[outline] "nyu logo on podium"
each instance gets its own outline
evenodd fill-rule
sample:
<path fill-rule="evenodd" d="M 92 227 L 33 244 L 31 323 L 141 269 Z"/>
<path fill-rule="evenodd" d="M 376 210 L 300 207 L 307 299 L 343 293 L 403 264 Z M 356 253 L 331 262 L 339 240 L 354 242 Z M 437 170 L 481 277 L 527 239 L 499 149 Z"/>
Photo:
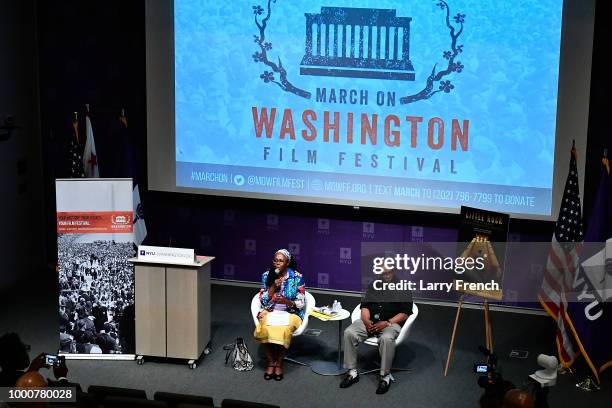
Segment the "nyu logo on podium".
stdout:
<path fill-rule="evenodd" d="M 383 9 L 331 7 L 322 7 L 320 14 L 306 13 L 306 29 L 305 54 L 301 63 L 300 74 L 305 75 L 400 80 L 415 81 L 414 67 L 409 59 L 411 17 L 396 17 L 396 10 Z"/>

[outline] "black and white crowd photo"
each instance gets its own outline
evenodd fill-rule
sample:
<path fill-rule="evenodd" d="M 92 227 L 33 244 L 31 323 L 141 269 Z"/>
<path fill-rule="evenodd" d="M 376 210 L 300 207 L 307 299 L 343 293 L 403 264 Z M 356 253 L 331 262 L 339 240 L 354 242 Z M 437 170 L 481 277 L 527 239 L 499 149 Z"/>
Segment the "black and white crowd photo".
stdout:
<path fill-rule="evenodd" d="M 87 354 L 117 354 L 134 353 L 134 268 L 127 260 L 135 254 L 133 242 L 120 242 L 104 239 L 108 234 L 88 235 L 64 234 L 58 236 L 59 309 L 59 336 L 61 352 Z"/>

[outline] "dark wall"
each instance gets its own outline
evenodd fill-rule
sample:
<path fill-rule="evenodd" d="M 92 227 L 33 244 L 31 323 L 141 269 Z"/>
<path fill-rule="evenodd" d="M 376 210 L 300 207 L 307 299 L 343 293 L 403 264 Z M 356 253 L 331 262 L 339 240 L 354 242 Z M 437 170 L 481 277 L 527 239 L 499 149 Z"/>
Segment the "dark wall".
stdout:
<path fill-rule="evenodd" d="M 610 73 L 610 65 L 608 61 L 608 55 L 612 47 L 612 29 L 609 21 L 609 17 L 612 10 L 612 5 L 610 1 L 598 0 L 596 4 L 595 33 L 593 51 L 589 121 L 587 148 L 587 159 L 585 169 L 584 204 L 584 210 L 585 220 L 587 224 L 594 201 L 600 177 L 601 167 L 601 159 L 604 148 L 610 149 L 608 156 L 612 158 L 612 123 L 610 119 L 610 99 L 612 95 L 612 85 L 609 79 Z"/>
<path fill-rule="evenodd" d="M 18 280 L 27 278 L 35 271 L 43 269 L 44 255 L 43 206 L 41 157 L 39 131 L 36 30 L 35 0 L 20 1 L 0 2 L 0 126 L 4 126 L 6 116 L 13 116 L 16 127 L 7 140 L 6 131 L 0 130 L 0 236 L 0 256 L 2 260 L 0 268 L 0 294 L 10 287 Z"/>
<path fill-rule="evenodd" d="M 80 144 L 83 149 L 85 141 L 84 121 L 85 105 L 89 104 L 101 178 L 127 176 L 119 170 L 120 152 L 125 142 L 119 132 L 119 116 L 123 108 L 128 119 L 129 138 L 137 148 L 138 175 L 146 190 L 146 122 L 144 1 L 93 1 L 55 0 L 38 2 L 38 29 L 40 64 L 42 138 L 44 148 L 45 194 L 50 204 L 45 215 L 48 228 L 47 247 L 51 263 L 55 262 L 53 256 L 56 252 L 55 217 L 55 178 L 70 177 L 69 162 L 67 158 L 68 144 L 72 136 L 71 122 L 75 111 L 78 115 L 80 126 Z"/>
<path fill-rule="evenodd" d="M 358 249 L 362 241 L 379 241 L 387 239 L 412 239 L 414 228 L 423 228 L 423 240 L 455 239 L 459 216 L 399 211 L 360 209 L 309 204 L 287 203 L 152 192 L 147 192 L 145 181 L 143 197 L 149 244 L 194 247 L 197 252 L 218 256 L 213 268 L 214 276 L 238 279 L 255 280 L 268 263 L 275 248 L 302 242 L 300 257 L 311 286 L 355 288 L 355 282 L 345 282 L 346 273 L 358 273 Z M 120 144 L 113 133 L 117 115 L 122 107 L 127 110 L 130 134 L 139 148 L 137 152 L 140 174 L 144 177 L 146 166 L 146 111 L 144 35 L 144 1 L 54 1 L 39 1 L 39 20 L 42 132 L 45 151 L 46 197 L 54 203 L 53 179 L 68 175 L 63 157 L 70 132 L 69 125 L 73 111 L 83 112 L 85 102 L 90 103 L 101 176 L 121 175 L 114 171 L 115 152 Z M 588 148 L 587 174 L 584 194 L 587 213 L 593 199 L 601 147 L 608 140 L 606 114 L 610 83 L 605 76 L 607 67 L 604 62 L 609 48 L 609 28 L 605 23 L 607 3 L 599 0 L 596 25 Z M 540 240 L 549 242 L 554 223 L 513 220 L 510 227 L 511 239 L 527 241 Z M 50 259 L 55 252 L 54 209 L 50 206 L 47 212 L 49 230 L 47 247 Z M 339 248 L 353 248 L 353 266 L 341 262 Z M 328 220 L 332 227 L 322 234 L 319 226 L 320 220 Z M 339 281 L 333 282 L 333 276 L 338 276 Z M 335 272 L 346 269 L 343 275 Z"/>

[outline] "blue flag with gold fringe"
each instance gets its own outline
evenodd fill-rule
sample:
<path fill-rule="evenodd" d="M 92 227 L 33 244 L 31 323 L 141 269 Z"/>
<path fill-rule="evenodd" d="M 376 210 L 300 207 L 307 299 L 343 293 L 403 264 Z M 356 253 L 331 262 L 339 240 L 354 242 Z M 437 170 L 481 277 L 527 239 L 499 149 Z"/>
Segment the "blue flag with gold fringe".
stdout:
<path fill-rule="evenodd" d="M 599 384 L 599 376 L 604 370 L 612 365 L 612 231 L 612 178 L 610 174 L 610 166 L 606 153 L 602 160 L 602 174 L 595 203 L 586 230 L 583 250 L 580 255 L 581 267 L 578 275 L 574 281 L 573 290 L 575 301 L 569 302 L 567 309 L 567 315 L 570 322 L 571 330 L 586 361 Z"/>

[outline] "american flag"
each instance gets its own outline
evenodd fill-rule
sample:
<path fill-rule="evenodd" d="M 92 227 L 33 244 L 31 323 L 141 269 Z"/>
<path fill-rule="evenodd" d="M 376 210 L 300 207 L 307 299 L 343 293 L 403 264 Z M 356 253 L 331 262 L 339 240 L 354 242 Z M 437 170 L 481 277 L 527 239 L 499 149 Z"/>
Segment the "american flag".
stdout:
<path fill-rule="evenodd" d="M 89 113 L 89 105 L 86 105 L 88 112 L 85 117 L 86 131 L 86 138 L 83 156 L 83 166 L 86 176 L 89 178 L 99 177 L 99 165 L 97 159 L 97 155 L 94 138 L 92 125 Z"/>
<path fill-rule="evenodd" d="M 569 172 L 567 178 L 557 221 L 539 294 L 541 304 L 557 323 L 556 339 L 560 360 L 565 367 L 572 364 L 580 352 L 573 339 L 567 315 L 567 293 L 572 290 L 575 275 L 578 271 L 579 265 L 579 253 L 583 239 L 583 226 L 578 181 L 578 176 L 575 147 L 572 147 Z"/>
<path fill-rule="evenodd" d="M 73 134 L 70 140 L 68 155 L 68 159 L 70 163 L 70 178 L 81 178 L 85 177 L 83 165 L 83 161 L 81 153 L 80 154 L 79 144 L 78 121 L 74 120 L 72 124 L 73 130 Z"/>

